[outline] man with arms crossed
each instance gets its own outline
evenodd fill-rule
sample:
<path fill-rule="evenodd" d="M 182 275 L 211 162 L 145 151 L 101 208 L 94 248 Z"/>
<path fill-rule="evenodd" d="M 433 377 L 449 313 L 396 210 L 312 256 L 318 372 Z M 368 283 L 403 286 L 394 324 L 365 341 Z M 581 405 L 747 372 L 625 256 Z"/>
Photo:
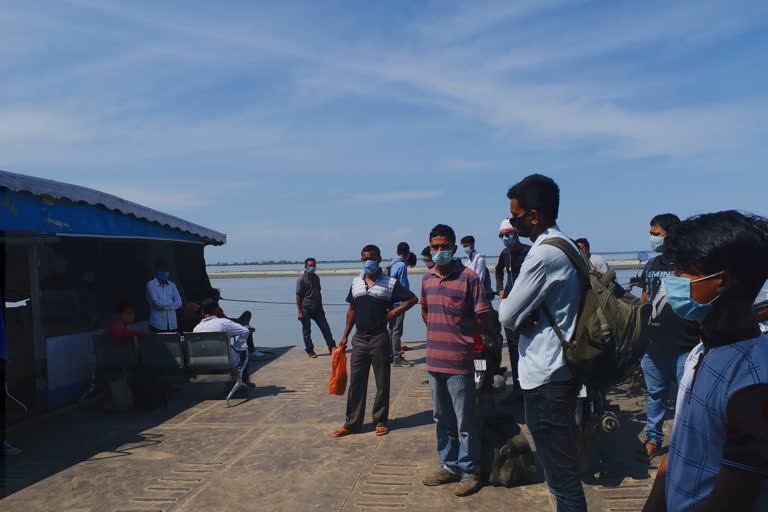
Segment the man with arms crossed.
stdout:
<path fill-rule="evenodd" d="M 564 358 L 561 343 L 540 307 L 546 305 L 566 339 L 570 339 L 574 333 L 584 283 L 564 252 L 554 246 L 542 244 L 546 239 L 554 237 L 570 240 L 558 229 L 556 222 L 559 211 L 559 188 L 551 178 L 536 174 L 527 177 L 510 189 L 507 195 L 510 201 L 511 223 L 522 237 L 529 238 L 533 243 L 510 293 L 500 304 L 500 322 L 507 328 L 521 331 L 519 342 L 519 379 L 523 391 L 526 423 L 535 443 L 537 456 L 543 467 L 546 481 L 557 502 L 557 512 L 586 511 L 586 503 L 577 464 L 577 440 L 574 415 L 580 385 L 574 380 Z"/>

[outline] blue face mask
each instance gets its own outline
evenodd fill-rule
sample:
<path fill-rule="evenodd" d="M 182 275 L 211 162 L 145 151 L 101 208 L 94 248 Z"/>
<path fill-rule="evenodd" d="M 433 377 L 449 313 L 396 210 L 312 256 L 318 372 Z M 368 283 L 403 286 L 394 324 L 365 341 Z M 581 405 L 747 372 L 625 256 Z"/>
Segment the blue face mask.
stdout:
<path fill-rule="evenodd" d="M 440 266 L 445 265 L 451 262 L 453 258 L 453 254 L 451 250 L 445 250 L 441 251 L 431 251 L 432 260 L 435 264 Z"/>
<path fill-rule="evenodd" d="M 378 268 L 378 262 L 374 260 L 367 260 L 362 263 L 364 273 L 370 275 L 374 274 L 377 272 Z"/>
<path fill-rule="evenodd" d="M 665 278 L 664 283 L 666 291 L 666 298 L 674 313 L 683 319 L 696 322 L 700 324 L 704 321 L 713 308 L 713 302 L 719 297 L 715 297 L 711 302 L 705 304 L 701 304 L 693 300 L 691 296 L 691 283 L 709 279 L 723 273 L 719 272 L 693 281 L 687 278 L 679 277 L 669 277 Z"/>
<path fill-rule="evenodd" d="M 469 247 L 465 247 L 467 248 L 464 248 L 464 252 L 468 255 L 471 255 L 473 251 L 473 249 Z"/>
<path fill-rule="evenodd" d="M 662 253 L 663 249 L 664 237 L 657 236 L 651 235 L 650 238 L 650 246 L 652 250 L 658 253 Z"/>
<path fill-rule="evenodd" d="M 157 278 L 163 281 L 167 281 L 169 278 L 169 272 L 157 272 Z"/>
<path fill-rule="evenodd" d="M 515 243 L 517 239 L 515 236 L 503 236 L 502 239 L 503 244 L 506 248 L 510 248 L 515 245 Z"/>
<path fill-rule="evenodd" d="M 315 266 L 310 266 L 306 268 L 307 273 L 311 274 L 315 272 L 316 268 Z"/>

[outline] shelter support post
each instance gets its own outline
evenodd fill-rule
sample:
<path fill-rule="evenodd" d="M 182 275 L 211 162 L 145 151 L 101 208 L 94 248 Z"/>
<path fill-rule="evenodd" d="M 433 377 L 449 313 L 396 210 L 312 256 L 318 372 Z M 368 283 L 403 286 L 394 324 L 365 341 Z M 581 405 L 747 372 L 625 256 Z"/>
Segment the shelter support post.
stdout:
<path fill-rule="evenodd" d="M 38 403 L 45 403 L 47 392 L 47 351 L 41 317 L 41 303 L 40 268 L 40 251 L 39 242 L 35 241 L 29 248 L 29 274 L 30 302 L 32 317 L 32 338 L 34 354 L 35 384 L 36 396 Z"/>

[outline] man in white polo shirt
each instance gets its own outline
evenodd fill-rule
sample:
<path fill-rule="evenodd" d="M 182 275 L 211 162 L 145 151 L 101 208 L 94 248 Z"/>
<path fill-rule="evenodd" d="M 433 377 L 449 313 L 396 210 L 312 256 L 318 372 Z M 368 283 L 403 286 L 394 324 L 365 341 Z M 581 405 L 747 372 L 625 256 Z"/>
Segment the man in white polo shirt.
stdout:
<path fill-rule="evenodd" d="M 169 271 L 168 266 L 164 263 L 159 263 L 156 267 L 156 277 L 146 284 L 146 297 L 150 307 L 150 317 L 149 322 L 151 331 L 156 332 L 174 332 L 178 330 L 176 312 L 182 305 L 182 301 L 177 288 L 175 284 L 169 280 Z"/>

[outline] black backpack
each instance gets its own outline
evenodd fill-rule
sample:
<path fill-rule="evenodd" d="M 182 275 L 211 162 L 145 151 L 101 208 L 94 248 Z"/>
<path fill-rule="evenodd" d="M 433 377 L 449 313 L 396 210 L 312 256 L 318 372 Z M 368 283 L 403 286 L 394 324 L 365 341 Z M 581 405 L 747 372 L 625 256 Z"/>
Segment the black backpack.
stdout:
<path fill-rule="evenodd" d="M 575 331 L 572 340 L 565 340 L 548 307 L 544 304 L 542 310 L 562 345 L 565 359 L 574 377 L 583 384 L 599 388 L 617 384 L 625 378 L 631 369 L 637 365 L 644 353 L 647 336 L 644 330 L 650 311 L 650 305 L 644 304 L 636 297 L 625 291 L 615 280 L 615 271 L 610 270 L 604 274 L 592 267 L 585 253 L 577 250 L 563 238 L 551 237 L 541 243 L 556 247 L 565 253 L 583 280 L 583 288 Z"/>

